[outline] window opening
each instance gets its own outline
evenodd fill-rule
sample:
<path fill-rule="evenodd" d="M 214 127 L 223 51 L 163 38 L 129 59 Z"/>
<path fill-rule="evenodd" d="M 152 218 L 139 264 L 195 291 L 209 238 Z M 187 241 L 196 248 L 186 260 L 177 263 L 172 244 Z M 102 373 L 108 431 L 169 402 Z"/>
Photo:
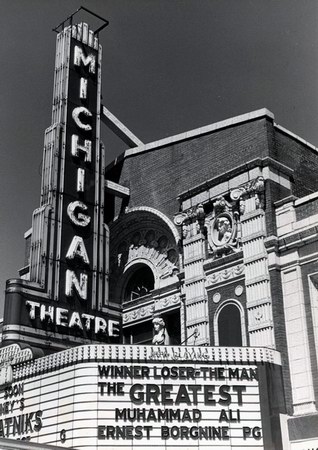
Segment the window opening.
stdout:
<path fill-rule="evenodd" d="M 124 301 L 126 302 L 134 300 L 144 296 L 150 293 L 154 288 L 154 276 L 151 269 L 148 266 L 144 265 L 138 268 L 131 276 L 126 286 L 124 297 Z"/>
<path fill-rule="evenodd" d="M 242 346 L 242 333 L 241 316 L 239 308 L 233 304 L 226 305 L 220 310 L 218 318 L 218 326 L 219 346 Z"/>

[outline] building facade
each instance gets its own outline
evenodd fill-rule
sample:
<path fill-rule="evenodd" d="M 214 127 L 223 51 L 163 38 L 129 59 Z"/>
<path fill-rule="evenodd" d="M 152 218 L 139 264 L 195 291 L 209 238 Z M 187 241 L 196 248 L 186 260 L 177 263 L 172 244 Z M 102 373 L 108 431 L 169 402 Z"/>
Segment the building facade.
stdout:
<path fill-rule="evenodd" d="M 100 102 L 102 50 L 95 33 L 85 24 L 65 28 L 58 36 L 51 126 L 46 130 L 40 206 L 33 214 L 32 228 L 26 234 L 26 261 L 17 278 L 7 281 L 2 347 L 0 354 L 3 397 L 0 431 L 2 437 L 21 438 L 73 448 L 142 448 L 153 444 L 163 448 L 205 448 L 212 444 L 219 449 L 246 448 L 305 450 L 318 447 L 318 373 L 317 356 L 318 334 L 318 183 L 317 179 L 318 153 L 315 147 L 277 124 L 272 113 L 262 109 L 145 145 L 116 119 Z M 129 148 L 106 168 L 104 147 L 100 139 L 101 121 L 123 138 Z M 35 392 L 30 412 L 17 416 L 16 408 L 21 408 L 33 388 Z M 72 399 L 66 404 L 54 400 L 54 391 L 61 392 L 72 388 Z M 84 400 L 95 424 L 86 430 L 87 414 L 76 408 Z M 119 410 L 115 403 L 127 394 L 131 407 Z M 162 384 L 172 383 L 157 393 L 154 381 L 159 370 Z M 179 413 L 171 419 L 161 411 L 171 404 Z M 146 380 L 147 392 L 136 396 L 138 380 Z M 188 417 L 179 417 L 182 405 L 191 410 Z M 128 392 L 121 380 L 129 378 L 132 386 Z M 11 413 L 5 397 L 13 399 Z M 214 390 L 219 392 L 219 401 L 212 399 Z M 128 417 L 131 411 L 140 415 L 139 419 Z M 187 392 L 180 392 L 183 383 L 188 383 Z M 159 425 L 159 414 L 166 425 Z M 141 427 L 142 420 L 151 425 Z"/>

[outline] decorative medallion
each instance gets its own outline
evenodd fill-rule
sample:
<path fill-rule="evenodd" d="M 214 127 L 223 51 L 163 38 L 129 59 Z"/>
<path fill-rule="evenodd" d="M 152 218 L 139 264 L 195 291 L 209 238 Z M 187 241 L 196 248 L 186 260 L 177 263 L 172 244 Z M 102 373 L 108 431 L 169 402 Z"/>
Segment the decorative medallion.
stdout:
<path fill-rule="evenodd" d="M 240 296 L 241 296 L 244 290 L 243 286 L 242 285 L 238 285 L 237 287 L 236 285 L 235 291 L 235 295 L 239 297 Z"/>
<path fill-rule="evenodd" d="M 223 246 L 227 244 L 232 240 L 235 233 L 235 228 L 233 223 L 233 219 L 231 215 L 227 213 L 221 213 L 212 221 L 211 226 L 211 232 L 210 234 L 212 242 L 214 246 L 219 247 Z"/>
<path fill-rule="evenodd" d="M 221 257 L 229 253 L 234 252 L 239 250 L 240 238 L 240 234 L 239 212 L 236 203 L 228 201 L 223 197 L 219 197 L 214 202 L 212 206 L 212 210 L 205 222 L 206 227 L 210 253 L 212 253 L 214 258 Z"/>

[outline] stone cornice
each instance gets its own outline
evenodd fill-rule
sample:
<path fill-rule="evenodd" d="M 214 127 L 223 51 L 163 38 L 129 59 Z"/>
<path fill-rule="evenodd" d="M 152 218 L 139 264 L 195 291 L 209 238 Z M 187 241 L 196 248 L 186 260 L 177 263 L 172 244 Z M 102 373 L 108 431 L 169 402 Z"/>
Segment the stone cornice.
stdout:
<path fill-rule="evenodd" d="M 298 248 L 307 244 L 318 240 L 318 226 L 316 225 L 309 228 L 298 230 L 290 234 L 278 239 L 278 247 L 280 252 L 289 250 L 293 248 Z"/>
<path fill-rule="evenodd" d="M 272 167 L 277 170 L 285 174 L 287 176 L 292 178 L 294 171 L 290 168 L 276 160 L 270 157 L 266 157 L 264 158 L 257 158 L 250 161 L 242 165 L 236 167 L 231 170 L 209 180 L 207 180 L 199 185 L 196 186 L 189 190 L 182 193 L 178 196 L 179 201 L 183 201 L 211 188 L 221 183 L 228 181 L 234 177 L 254 168 L 257 167 L 263 168 L 264 167 Z"/>

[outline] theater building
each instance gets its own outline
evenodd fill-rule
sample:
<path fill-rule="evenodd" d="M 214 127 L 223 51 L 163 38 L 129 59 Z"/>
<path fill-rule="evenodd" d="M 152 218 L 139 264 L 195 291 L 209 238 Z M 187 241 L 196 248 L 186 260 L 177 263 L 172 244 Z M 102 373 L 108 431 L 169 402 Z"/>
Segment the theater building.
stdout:
<path fill-rule="evenodd" d="M 25 233 L 26 261 L 18 277 L 7 281 L 0 364 L 0 437 L 77 449 L 148 448 L 151 444 L 160 449 L 226 449 L 307 450 L 318 447 L 318 372 L 317 357 L 318 335 L 318 153 L 315 147 L 279 125 L 270 111 L 262 109 L 145 145 L 101 104 L 102 51 L 97 35 L 85 24 L 67 26 L 58 35 L 51 125 L 45 132 L 40 207 L 33 212 L 32 228 Z M 102 124 L 109 127 L 127 143 L 127 150 L 109 165 L 105 166 L 105 149 L 99 135 Z"/>

